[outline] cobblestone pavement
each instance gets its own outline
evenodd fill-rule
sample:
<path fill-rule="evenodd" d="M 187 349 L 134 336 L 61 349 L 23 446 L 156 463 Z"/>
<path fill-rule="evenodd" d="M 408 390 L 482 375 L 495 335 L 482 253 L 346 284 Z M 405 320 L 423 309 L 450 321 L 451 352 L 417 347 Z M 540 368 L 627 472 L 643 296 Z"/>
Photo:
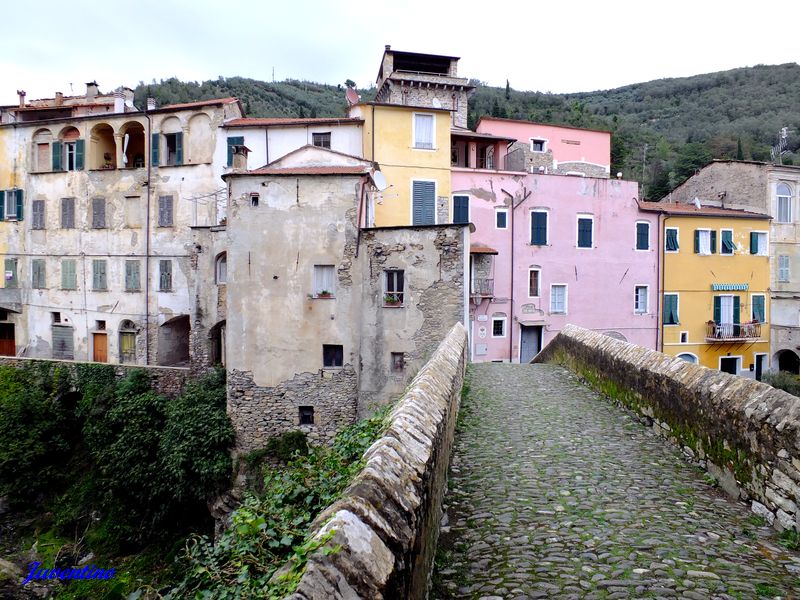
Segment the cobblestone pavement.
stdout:
<path fill-rule="evenodd" d="M 469 373 L 470 391 L 463 403 L 446 498 L 447 514 L 440 539 L 432 598 L 688 598 L 800 598 L 800 554 L 787 552 L 777 541 L 776 534 L 743 504 L 731 501 L 712 485 L 702 471 L 685 462 L 679 450 L 657 437 L 630 415 L 579 382 L 575 375 L 556 365 L 488 364 L 471 365 Z"/>

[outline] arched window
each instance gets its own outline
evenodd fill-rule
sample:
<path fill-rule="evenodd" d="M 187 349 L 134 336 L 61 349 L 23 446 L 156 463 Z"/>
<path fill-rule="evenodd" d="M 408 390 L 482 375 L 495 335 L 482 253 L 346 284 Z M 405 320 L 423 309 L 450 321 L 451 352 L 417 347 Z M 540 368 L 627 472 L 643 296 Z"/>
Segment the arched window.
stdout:
<path fill-rule="evenodd" d="M 112 127 L 106 123 L 101 123 L 94 126 L 91 131 L 89 139 L 90 140 L 89 165 L 89 169 L 112 169 L 116 168 L 116 145 L 114 131 Z"/>
<path fill-rule="evenodd" d="M 693 364 L 697 364 L 698 360 L 697 356 L 693 354 L 689 353 L 682 353 L 677 355 L 677 358 L 679 358 L 685 361 Z"/>
<path fill-rule="evenodd" d="M 788 185 L 784 183 L 777 184 L 776 193 L 776 218 L 777 222 L 786 223 L 792 222 L 792 190 Z"/>
<path fill-rule="evenodd" d="M 217 284 L 226 284 L 227 280 L 227 256 L 226 252 L 222 252 L 217 256 L 215 266 L 215 278 Z"/>
<path fill-rule="evenodd" d="M 51 144 L 53 141 L 53 135 L 49 129 L 40 129 L 33 135 L 33 160 L 34 170 L 38 172 L 50 171 L 52 169 L 51 148 Z"/>
<path fill-rule="evenodd" d="M 66 127 L 60 132 L 59 140 L 52 142 L 52 171 L 71 171 L 84 169 L 85 155 L 85 141 L 80 138 L 80 133 L 78 129 L 74 127 Z"/>

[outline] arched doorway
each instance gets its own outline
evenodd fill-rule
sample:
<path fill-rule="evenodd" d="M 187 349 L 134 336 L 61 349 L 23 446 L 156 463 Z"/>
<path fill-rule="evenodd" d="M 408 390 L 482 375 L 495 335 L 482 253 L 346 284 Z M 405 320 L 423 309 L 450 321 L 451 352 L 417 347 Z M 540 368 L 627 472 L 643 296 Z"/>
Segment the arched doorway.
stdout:
<path fill-rule="evenodd" d="M 796 375 L 800 374 L 800 358 L 793 350 L 781 350 L 777 355 L 778 363 L 778 370 L 789 372 Z"/>
<path fill-rule="evenodd" d="M 189 360 L 190 319 L 188 315 L 180 315 L 170 319 L 159 327 L 157 364 L 164 366 L 188 366 Z"/>
<path fill-rule="evenodd" d="M 210 364 L 214 366 L 218 364 L 224 366 L 226 361 L 225 358 L 225 345 L 226 321 L 223 320 L 213 326 L 210 331 L 209 335 L 211 342 Z"/>
<path fill-rule="evenodd" d="M 135 324 L 129 320 L 124 320 L 120 323 L 119 332 L 120 363 L 125 364 L 136 364 L 136 342 L 137 330 Z"/>

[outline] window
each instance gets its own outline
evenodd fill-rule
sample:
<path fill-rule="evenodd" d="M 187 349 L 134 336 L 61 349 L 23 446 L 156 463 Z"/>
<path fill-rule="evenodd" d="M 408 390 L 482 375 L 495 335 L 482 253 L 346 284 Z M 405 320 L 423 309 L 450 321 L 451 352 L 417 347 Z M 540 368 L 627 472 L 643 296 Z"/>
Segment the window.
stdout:
<path fill-rule="evenodd" d="M 404 270 L 386 270 L 385 275 L 384 306 L 402 306 L 404 301 Z"/>
<path fill-rule="evenodd" d="M 56 311 L 52 312 L 51 313 L 51 320 L 53 324 L 60 324 L 62 321 L 61 313 Z"/>
<path fill-rule="evenodd" d="M 17 262 L 17 258 L 6 258 L 4 261 L 5 272 L 4 274 L 5 288 L 18 288 Z"/>
<path fill-rule="evenodd" d="M 12 189 L 10 190 L 0 191 L 0 220 L 13 221 L 23 221 L 23 191 L 20 189 Z"/>
<path fill-rule="evenodd" d="M 679 302 L 678 294 L 664 294 L 663 321 L 663 325 L 675 325 L 679 324 L 678 306 Z"/>
<path fill-rule="evenodd" d="M 765 323 L 765 295 L 760 294 L 751 296 L 751 318 L 754 322 L 761 323 Z"/>
<path fill-rule="evenodd" d="M 721 235 L 721 242 L 720 253 L 723 255 L 734 255 L 735 247 L 733 241 L 733 231 L 728 229 L 724 229 L 720 231 Z"/>
<path fill-rule="evenodd" d="M 593 248 L 593 218 L 590 216 L 579 216 L 577 220 L 577 248 Z"/>
<path fill-rule="evenodd" d="M 73 128 L 68 128 L 62 135 L 62 140 L 52 142 L 52 171 L 66 171 L 83 170 L 85 157 L 85 140 L 79 138 L 79 133 L 77 129 Z"/>
<path fill-rule="evenodd" d="M 96 291 L 103 291 L 107 290 L 107 268 L 106 260 L 96 259 L 93 262 L 93 284 L 92 289 Z"/>
<path fill-rule="evenodd" d="M 790 278 L 790 263 L 788 255 L 778 255 L 778 281 L 784 282 L 788 282 Z"/>
<path fill-rule="evenodd" d="M 96 320 L 96 325 L 95 329 L 98 330 L 102 331 L 106 330 L 106 321 L 104 320 Z"/>
<path fill-rule="evenodd" d="M 500 208 L 495 210 L 495 229 L 508 229 L 508 208 Z"/>
<path fill-rule="evenodd" d="M 767 232 L 750 232 L 750 254 L 755 255 L 764 256 L 768 256 L 768 251 Z"/>
<path fill-rule="evenodd" d="M 708 255 L 716 253 L 716 236 L 717 232 L 715 230 L 697 229 L 694 233 L 694 253 L 702 255 Z"/>
<path fill-rule="evenodd" d="M 678 228 L 666 228 L 665 243 L 665 252 L 679 252 L 679 247 Z"/>
<path fill-rule="evenodd" d="M 422 114 L 414 113 L 414 148 L 421 149 L 434 149 L 434 115 L 430 114 Z"/>
<path fill-rule="evenodd" d="M 136 345 L 136 335 L 135 331 L 120 331 L 120 363 L 135 363 L 136 359 L 136 353 L 135 349 Z M 127 325 L 133 326 L 131 322 L 126 320 L 120 325 L 120 329 Z"/>
<path fill-rule="evenodd" d="M 390 363 L 390 371 L 396 373 L 404 371 L 405 367 L 405 354 L 402 352 L 391 352 Z"/>
<path fill-rule="evenodd" d="M 76 262 L 74 259 L 66 259 L 61 261 L 61 289 L 66 290 L 73 290 L 77 289 Z"/>
<path fill-rule="evenodd" d="M 31 263 L 32 267 L 31 287 L 34 289 L 46 289 L 45 259 L 33 259 Z"/>
<path fill-rule="evenodd" d="M 550 305 L 550 313 L 555 314 L 566 314 L 567 310 L 567 284 L 551 284 Z"/>
<path fill-rule="evenodd" d="M 688 343 L 688 331 L 681 331 L 680 334 L 680 343 L 684 344 Z"/>
<path fill-rule="evenodd" d="M 323 132 L 321 133 L 312 133 L 312 144 L 318 147 L 330 149 L 331 147 L 331 132 Z"/>
<path fill-rule="evenodd" d="M 548 213 L 545 211 L 531 211 L 531 245 L 547 245 L 548 237 Z"/>
<path fill-rule="evenodd" d="M 170 195 L 166 196 L 159 196 L 158 227 L 171 227 L 173 224 L 173 196 Z"/>
<path fill-rule="evenodd" d="M 70 229 L 75 228 L 75 198 L 61 198 L 61 229 Z"/>
<path fill-rule="evenodd" d="M 136 260 L 125 260 L 125 291 L 138 291 L 141 289 L 140 282 L 140 261 Z"/>
<path fill-rule="evenodd" d="M 540 277 L 541 273 L 540 269 L 531 268 L 529 271 L 529 297 L 540 297 Z"/>
<path fill-rule="evenodd" d="M 469 223 L 469 196 L 453 196 L 453 223 L 462 224 Z"/>
<path fill-rule="evenodd" d="M 251 193 L 250 196 L 250 206 L 254 208 L 259 206 L 260 195 L 257 193 Z"/>
<path fill-rule="evenodd" d="M 636 222 L 636 250 L 649 250 L 650 246 L 649 247 L 650 224 L 647 222 Z"/>
<path fill-rule="evenodd" d="M 313 278 L 313 295 L 316 297 L 335 297 L 335 265 L 314 265 Z"/>
<path fill-rule="evenodd" d="M 343 366 L 343 345 L 337 345 L 323 344 L 323 367 L 330 368 Z"/>
<path fill-rule="evenodd" d="M 32 229 L 37 230 L 45 229 L 45 204 L 44 200 L 34 200 L 32 203 Z"/>
<path fill-rule="evenodd" d="M 713 298 L 713 319 L 716 324 L 727 325 L 740 323 L 740 297 L 737 295 L 720 295 Z"/>
<path fill-rule="evenodd" d="M 435 224 L 435 205 L 436 183 L 433 181 L 412 181 L 412 219 L 413 225 L 430 225 Z"/>
<path fill-rule="evenodd" d="M 646 314 L 648 311 L 648 286 L 644 285 L 637 285 L 635 288 L 635 297 L 634 310 L 635 314 Z"/>
<path fill-rule="evenodd" d="M 777 218 L 777 222 L 784 223 L 790 223 L 792 220 L 792 191 L 788 185 L 781 183 L 776 187 Z"/>
<path fill-rule="evenodd" d="M 227 161 L 226 165 L 230 168 L 233 164 L 233 146 L 239 146 L 244 145 L 244 137 L 242 136 L 227 137 Z"/>
<path fill-rule="evenodd" d="M 531 138 L 531 151 L 534 152 L 541 153 L 546 151 L 547 140 L 540 138 Z"/>
<path fill-rule="evenodd" d="M 159 260 L 159 291 L 166 292 L 172 291 L 172 260 Z"/>
<path fill-rule="evenodd" d="M 310 406 L 300 406 L 298 410 L 298 417 L 300 425 L 314 425 L 314 407 Z"/>
<path fill-rule="evenodd" d="M 492 338 L 502 338 L 506 337 L 506 316 L 500 317 L 492 317 Z"/>
<path fill-rule="evenodd" d="M 182 131 L 177 133 L 172 133 L 164 134 L 166 151 L 165 160 L 165 166 L 178 166 L 183 164 L 183 135 Z"/>
<path fill-rule="evenodd" d="M 227 284 L 227 255 L 225 251 L 217 257 L 215 265 L 215 276 L 217 284 Z"/>
<path fill-rule="evenodd" d="M 98 229 L 106 227 L 106 213 L 105 198 L 92 198 L 92 216 L 91 220 L 92 224 L 92 228 Z"/>

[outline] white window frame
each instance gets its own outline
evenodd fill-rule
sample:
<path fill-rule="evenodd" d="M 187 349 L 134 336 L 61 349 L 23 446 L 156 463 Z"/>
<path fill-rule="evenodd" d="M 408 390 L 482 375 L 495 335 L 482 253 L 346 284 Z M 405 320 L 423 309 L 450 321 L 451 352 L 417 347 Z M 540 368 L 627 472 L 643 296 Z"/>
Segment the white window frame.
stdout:
<path fill-rule="evenodd" d="M 765 243 L 762 246 L 760 238 L 759 241 L 759 245 L 758 252 L 754 256 L 769 256 L 769 232 L 762 230 L 752 230 L 752 232 L 764 236 Z"/>
<path fill-rule="evenodd" d="M 791 277 L 791 264 L 789 255 L 777 255 L 777 282 L 789 282 Z M 782 257 L 786 259 L 786 275 L 784 279 L 781 275 L 781 261 Z"/>
<path fill-rule="evenodd" d="M 387 268 L 382 271 L 382 285 L 383 295 L 381 298 L 381 304 L 384 306 L 401 307 L 405 306 L 405 302 L 407 289 L 406 269 L 394 268 Z M 402 271 L 403 277 L 403 285 L 401 291 L 396 290 L 389 292 L 389 280 L 392 275 L 396 278 L 395 274 Z M 385 301 L 385 297 L 389 294 L 399 297 L 400 302 L 395 304 L 389 304 Z"/>
<path fill-rule="evenodd" d="M 676 358 L 683 360 L 688 363 L 690 364 L 694 364 L 699 365 L 699 359 L 697 355 L 691 352 L 682 352 L 677 355 L 676 354 Z M 686 361 L 681 357 L 685 355 L 693 357 L 694 358 L 694 362 Z"/>
<path fill-rule="evenodd" d="M 413 150 L 432 151 L 437 151 L 436 142 L 437 137 L 436 134 L 436 114 L 434 113 L 414 112 L 412 118 L 412 132 L 411 147 Z M 416 120 L 417 116 L 428 116 L 432 118 L 432 130 L 431 147 L 428 148 L 417 146 L 416 129 Z"/>
<path fill-rule="evenodd" d="M 698 250 L 697 254 L 700 256 L 712 256 L 711 239 L 711 228 L 697 228 L 695 231 L 699 233 L 698 240 Z M 708 252 L 703 252 L 703 234 L 707 235 L 708 248 Z"/>
<path fill-rule="evenodd" d="M 576 216 L 576 230 L 575 247 L 580 250 L 590 250 L 595 248 L 594 218 L 593 214 L 583 213 L 578 213 Z M 579 246 L 579 224 L 581 219 L 587 219 L 591 221 L 591 243 L 589 247 Z"/>
<path fill-rule="evenodd" d="M 776 187 L 775 196 L 776 200 L 775 213 L 775 223 L 793 223 L 793 200 L 794 192 L 791 186 L 785 182 L 777 182 Z M 787 204 L 788 220 L 780 220 L 780 199 L 786 199 Z M 789 196 L 779 194 L 777 189 L 782 185 L 786 186 L 789 190 Z"/>
<path fill-rule="evenodd" d="M 542 281 L 541 277 L 542 269 L 537 267 L 532 267 L 528 269 L 528 298 L 540 298 L 541 296 Z M 535 295 L 530 295 L 530 277 L 532 272 L 538 272 L 537 282 L 538 288 Z"/>
<path fill-rule="evenodd" d="M 322 291 L 327 291 L 330 296 L 323 296 L 326 298 L 336 296 L 336 265 L 332 264 L 314 264 L 312 270 L 312 276 L 313 298 L 319 298 Z M 323 268 L 330 269 L 332 275 L 331 280 L 332 285 L 330 287 L 333 289 L 317 289 L 317 281 L 318 279 L 317 274 L 318 270 L 322 270 Z"/>
<path fill-rule="evenodd" d="M 533 244 L 532 236 L 533 218 L 533 213 L 541 213 L 545 214 L 546 218 L 546 237 L 544 246 L 549 246 L 550 242 L 549 209 L 532 209 L 529 214 L 530 214 L 528 228 L 529 235 L 529 239 L 528 244 L 532 246 L 539 246 L 539 244 Z"/>
<path fill-rule="evenodd" d="M 491 337 L 496 339 L 503 338 L 507 338 L 507 317 L 503 316 L 504 317 L 494 317 L 494 315 L 491 319 Z M 495 335 L 494 330 L 494 324 L 499 321 L 503 323 L 503 335 Z"/>
<path fill-rule="evenodd" d="M 680 331 L 679 334 L 679 343 L 682 344 L 689 344 L 689 334 L 688 330 L 686 331 Z M 683 341 L 684 337 L 685 336 L 686 341 Z"/>
<path fill-rule="evenodd" d="M 680 227 L 664 227 L 664 253 L 680 253 Z M 670 230 L 676 230 L 676 238 L 678 245 L 678 250 L 666 250 L 667 236 L 667 232 Z"/>
<path fill-rule="evenodd" d="M 471 223 L 471 197 L 467 194 L 460 193 L 456 193 L 451 195 L 451 210 L 450 214 L 455 216 L 455 197 L 462 197 L 467 198 L 467 219 L 466 223 Z"/>
<path fill-rule="evenodd" d="M 4 197 L 5 206 L 4 207 L 4 220 L 17 220 L 17 187 L 9 190 L 5 190 Z"/>
<path fill-rule="evenodd" d="M 722 256 L 734 256 L 736 252 L 736 244 L 733 236 L 734 230 L 729 228 L 724 228 L 719 230 L 719 254 Z M 723 232 L 731 232 L 731 241 L 733 245 L 733 251 L 729 253 L 725 252 L 724 251 L 723 236 Z"/>
<path fill-rule="evenodd" d="M 225 285 L 227 282 L 227 252 L 222 252 L 216 257 L 215 262 L 215 280 L 216 284 L 221 285 Z M 222 267 L 224 262 L 224 272 Z"/>
<path fill-rule="evenodd" d="M 564 283 L 552 283 L 550 286 L 549 311 L 549 314 L 555 314 L 564 315 L 568 314 L 568 284 Z M 563 311 L 555 311 L 553 305 L 553 287 L 564 287 L 564 304 Z"/>
<path fill-rule="evenodd" d="M 497 230 L 507 230 L 509 227 L 509 210 L 506 206 L 501 208 L 496 208 L 494 216 L 494 228 Z M 497 220 L 497 216 L 499 213 L 503 213 L 506 215 L 505 222 L 505 227 L 498 227 Z"/>
<path fill-rule="evenodd" d="M 530 151 L 538 154 L 547 152 L 547 146 L 549 142 L 548 138 L 538 137 L 530 137 Z M 542 142 L 543 150 L 534 150 L 534 142 L 538 142 Z"/>
<path fill-rule="evenodd" d="M 650 301 L 649 288 L 650 286 L 646 284 L 636 284 L 634 287 L 634 315 L 645 315 L 649 313 L 649 299 Z M 638 307 L 638 289 L 645 289 L 645 294 L 644 303 L 645 305 L 643 310 Z"/>
<path fill-rule="evenodd" d="M 646 220 L 636 220 L 634 228 L 634 250 L 637 252 L 649 252 L 651 248 L 651 223 Z M 637 247 L 638 239 L 638 226 L 643 224 L 647 226 L 647 248 L 641 249 Z"/>
<path fill-rule="evenodd" d="M 750 302 L 750 321 L 753 321 L 754 317 L 754 305 L 753 298 L 759 296 L 763 298 L 764 314 L 764 321 L 758 323 L 762 323 L 766 324 L 768 315 L 766 300 L 766 293 L 751 293 L 749 298 Z"/>

